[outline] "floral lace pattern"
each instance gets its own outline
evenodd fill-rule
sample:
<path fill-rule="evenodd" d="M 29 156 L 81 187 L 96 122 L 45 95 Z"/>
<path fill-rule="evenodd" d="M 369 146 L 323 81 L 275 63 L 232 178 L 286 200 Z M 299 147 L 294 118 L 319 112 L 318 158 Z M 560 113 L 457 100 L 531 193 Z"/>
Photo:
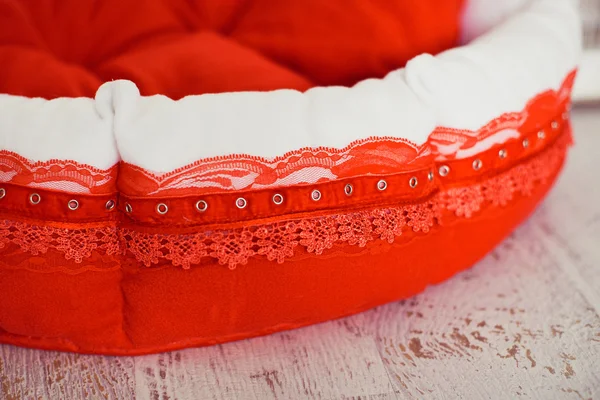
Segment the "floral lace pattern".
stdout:
<path fill-rule="evenodd" d="M 576 72 L 572 71 L 566 77 L 558 90 L 549 90 L 539 94 L 529 101 L 525 108 L 518 112 L 508 112 L 496 118 L 477 130 L 472 131 L 466 130 L 460 130 L 443 127 L 437 127 L 429 137 L 428 142 L 437 161 L 466 158 L 486 150 L 498 143 L 504 142 L 510 139 L 518 139 L 529 131 L 533 131 L 539 122 L 552 117 L 551 113 L 557 109 L 564 109 L 566 104 L 570 103 L 570 96 L 574 83 Z"/>
<path fill-rule="evenodd" d="M 563 109 L 568 102 L 575 75 L 574 71 L 567 76 L 558 90 L 548 90 L 532 98 L 522 110 L 502 114 L 477 130 L 468 130 L 436 127 L 425 144 L 419 145 L 397 137 L 370 137 L 356 141 L 343 148 L 314 147 L 298 149 L 272 159 L 243 154 L 235 154 L 202 159 L 169 172 L 153 172 L 137 166 L 122 162 L 118 185 L 127 193 L 133 196 L 165 197 L 183 195 L 197 195 L 212 192 L 271 188 L 328 181 L 372 174 L 391 174 L 427 166 L 433 157 L 437 161 L 453 160 L 468 158 L 488 150 L 497 144 L 524 137 L 538 125 L 555 117 L 556 110 Z"/>
<path fill-rule="evenodd" d="M 41 162 L 32 162 L 17 154 L 6 150 L 0 150 L 0 182 L 8 182 L 24 186 L 52 189 L 73 193 L 79 193 L 94 194 L 114 191 L 118 168 L 116 165 L 106 170 L 102 170 L 94 167 L 67 160 L 52 160 Z"/>
<path fill-rule="evenodd" d="M 120 228 L 115 224 L 109 226 L 72 229 L 58 227 L 32 225 L 22 222 L 0 221 L 0 249 L 10 243 L 19 246 L 22 251 L 35 255 L 46 252 L 50 249 L 64 253 L 65 258 L 78 263 L 95 252 L 124 256 L 133 256 L 138 262 L 148 266 L 167 261 L 174 265 L 188 268 L 208 257 L 232 268 L 241 264 L 246 264 L 251 257 L 264 256 L 269 260 L 281 263 L 295 254 L 298 248 L 318 255 L 338 244 L 345 244 L 363 247 L 372 240 L 382 240 L 392 244 L 398 236 L 419 232 L 426 234 L 435 225 L 450 217 L 470 218 L 486 205 L 503 206 L 512 200 L 515 195 L 530 195 L 536 184 L 544 183 L 555 174 L 562 164 L 566 148 L 570 143 L 570 135 L 564 133 L 553 145 L 534 157 L 502 173 L 473 184 L 463 186 L 444 188 L 432 197 L 420 203 L 357 211 L 332 215 L 291 220 L 226 230 L 207 230 L 186 234 L 168 234 L 143 232 L 128 228 Z"/>
<path fill-rule="evenodd" d="M 412 230 L 427 232 L 434 225 L 435 203 L 429 201 L 422 204 L 364 211 L 296 221 L 286 221 L 255 227 L 248 227 L 229 231 L 203 232 L 187 235 L 144 234 L 136 231 L 122 231 L 129 252 L 133 254 L 138 261 L 148 266 L 158 262 L 162 259 L 170 260 L 173 265 L 188 268 L 205 257 L 217 259 L 219 263 L 233 268 L 240 264 L 246 264 L 250 258 L 258 255 L 265 256 L 268 260 L 283 263 L 285 259 L 293 256 L 296 248 L 303 247 L 307 252 L 319 255 L 341 242 L 365 248 L 368 242 L 379 239 L 392 243 L 396 237 L 401 235 L 405 226 L 412 226 Z"/>
<path fill-rule="evenodd" d="M 426 166 L 431 155 L 428 144 L 419 146 L 404 139 L 391 137 L 372 137 L 356 141 L 341 149 L 321 147 L 315 148 L 303 148 L 273 159 L 269 159 L 247 155 L 233 155 L 200 160 L 194 163 L 164 174 L 154 173 L 127 163 L 122 163 L 120 175 L 120 186 L 129 193 L 144 196 L 163 196 L 193 194 L 195 195 L 216 190 L 239 190 L 286 186 L 302 183 L 313 183 L 324 180 L 334 180 L 346 177 L 359 176 L 368 171 L 375 174 L 385 174 Z"/>
<path fill-rule="evenodd" d="M 109 255 L 121 253 L 121 247 L 117 239 L 118 235 L 116 226 L 97 227 L 76 229 L 63 228 L 46 225 L 42 226 L 32 225 L 27 223 L 2 220 L 0 224 L 0 249 L 4 248 L 9 243 L 16 245 L 24 252 L 34 255 L 44 254 L 50 249 L 62 252 L 67 260 L 72 260 L 77 263 L 81 263 L 86 258 L 91 257 L 93 250 Z"/>

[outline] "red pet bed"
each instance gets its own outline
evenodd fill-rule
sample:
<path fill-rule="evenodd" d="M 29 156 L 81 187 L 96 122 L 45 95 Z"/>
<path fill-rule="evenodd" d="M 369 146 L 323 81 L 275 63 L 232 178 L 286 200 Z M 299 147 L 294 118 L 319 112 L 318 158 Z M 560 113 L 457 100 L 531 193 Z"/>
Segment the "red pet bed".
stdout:
<path fill-rule="evenodd" d="M 0 1 L 0 93 L 0 141 L 0 342 L 49 349 L 101 354 L 142 354 L 240 339 L 341 317 L 414 294 L 473 265 L 524 220 L 548 192 L 560 170 L 571 140 L 568 111 L 580 44 L 576 1 L 529 0 L 492 5 L 482 0 L 306 1 L 245 0 L 241 1 Z"/>

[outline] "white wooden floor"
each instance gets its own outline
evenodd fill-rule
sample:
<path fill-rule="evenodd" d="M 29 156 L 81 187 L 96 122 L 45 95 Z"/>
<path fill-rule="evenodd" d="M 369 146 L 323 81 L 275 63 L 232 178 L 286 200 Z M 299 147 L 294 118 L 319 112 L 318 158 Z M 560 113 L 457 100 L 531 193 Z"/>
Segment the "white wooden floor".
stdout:
<path fill-rule="evenodd" d="M 84 356 L 0 346 L 0 399 L 311 399 L 407 399 L 412 398 L 451 399 L 600 399 L 600 106 L 574 110 L 577 145 L 572 152 L 565 172 L 557 186 L 532 218 L 475 268 L 412 299 L 383 306 L 356 316 L 302 329 L 224 345 L 135 358 Z"/>

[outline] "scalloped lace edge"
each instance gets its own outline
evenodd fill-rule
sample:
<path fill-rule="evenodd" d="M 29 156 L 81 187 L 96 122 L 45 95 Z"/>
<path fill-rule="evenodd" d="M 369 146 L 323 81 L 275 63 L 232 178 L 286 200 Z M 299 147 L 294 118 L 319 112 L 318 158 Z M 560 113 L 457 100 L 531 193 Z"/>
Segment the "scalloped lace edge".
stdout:
<path fill-rule="evenodd" d="M 536 183 L 545 183 L 557 172 L 565 156 L 565 149 L 570 143 L 571 135 L 563 135 L 557 142 L 540 154 L 521 164 L 481 182 L 464 186 L 447 188 L 421 203 L 294 220 L 290 220 L 227 230 L 202 231 L 188 234 L 166 234 L 142 232 L 113 225 L 109 226 L 73 229 L 6 220 L 0 221 L 0 250 L 10 244 L 18 246 L 22 252 L 37 256 L 53 250 L 64 254 L 65 259 L 79 263 L 92 256 L 93 252 L 121 257 L 130 254 L 139 262 L 147 266 L 167 261 L 173 265 L 188 268 L 206 258 L 213 258 L 221 264 L 234 268 L 238 265 L 247 263 L 250 258 L 260 256 L 281 263 L 295 254 L 298 248 L 319 255 L 336 244 L 345 244 L 363 247 L 372 240 L 382 240 L 392 243 L 407 230 L 426 233 L 436 224 L 442 224 L 442 214 L 448 211 L 459 217 L 469 218 L 488 204 L 504 207 L 516 194 L 531 195 Z"/>

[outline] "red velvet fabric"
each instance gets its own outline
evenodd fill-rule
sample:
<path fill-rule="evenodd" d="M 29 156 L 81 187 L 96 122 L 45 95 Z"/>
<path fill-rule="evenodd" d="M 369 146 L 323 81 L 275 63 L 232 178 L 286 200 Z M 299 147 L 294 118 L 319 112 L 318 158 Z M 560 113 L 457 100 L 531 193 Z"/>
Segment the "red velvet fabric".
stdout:
<path fill-rule="evenodd" d="M 143 95 L 164 94 L 175 99 L 192 94 L 247 90 L 268 90 L 283 88 L 303 90 L 316 85 L 349 85 L 369 77 L 380 77 L 401 66 L 412 57 L 424 52 L 437 53 L 456 44 L 459 31 L 459 14 L 464 0 L 334 0 L 330 1 L 314 0 L 291 1 L 271 0 L 116 0 L 89 1 L 73 0 L 0 0 L 0 92 L 19 95 L 52 98 L 62 96 L 93 96 L 100 83 L 116 79 L 129 79 L 136 83 Z"/>

